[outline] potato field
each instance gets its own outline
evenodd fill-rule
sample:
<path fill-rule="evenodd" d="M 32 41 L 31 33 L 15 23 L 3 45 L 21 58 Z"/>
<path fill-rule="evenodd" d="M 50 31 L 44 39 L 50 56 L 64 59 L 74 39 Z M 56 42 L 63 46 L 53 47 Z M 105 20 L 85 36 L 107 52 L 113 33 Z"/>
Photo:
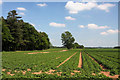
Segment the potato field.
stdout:
<path fill-rule="evenodd" d="M 120 79 L 119 74 L 120 76 L 120 63 L 119 50 L 117 49 L 74 49 L 68 50 L 65 48 L 54 48 L 52 49 L 45 50 L 39 51 L 40 50 L 32 51 L 18 51 L 2 52 L 2 79 L 10 78 L 11 79 L 13 78 L 17 80 L 18 78 L 33 79 L 42 79 L 46 80 L 53 79 L 64 79 L 62 80 L 71 79 L 79 80 L 82 79 L 92 79 L 99 80 L 97 79 L 105 80 Z"/>

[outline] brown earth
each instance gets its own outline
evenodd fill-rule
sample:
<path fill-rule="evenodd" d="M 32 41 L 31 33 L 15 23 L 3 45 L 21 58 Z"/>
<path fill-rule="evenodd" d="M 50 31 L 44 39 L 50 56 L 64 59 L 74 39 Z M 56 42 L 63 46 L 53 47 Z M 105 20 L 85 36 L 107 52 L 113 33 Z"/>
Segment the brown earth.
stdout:
<path fill-rule="evenodd" d="M 59 52 L 64 52 L 69 50 L 62 50 Z"/>
<path fill-rule="evenodd" d="M 31 71 L 31 69 L 27 69 L 27 71 Z"/>
<path fill-rule="evenodd" d="M 81 56 L 82 53 L 80 51 L 79 62 L 78 67 L 81 68 L 82 66 L 82 54 Z"/>
<path fill-rule="evenodd" d="M 16 74 L 11 74 L 11 72 L 7 72 L 7 74 L 12 76 Z"/>
<path fill-rule="evenodd" d="M 31 74 L 40 74 L 44 73 L 49 74 L 53 74 L 51 75 L 58 74 L 56 75 L 61 76 L 62 72 L 60 72 L 52 73 L 56 71 L 57 70 L 51 70 L 53 69 L 50 70 L 46 72 L 41 72 L 43 71 L 38 72 L 34 72 Z"/>
<path fill-rule="evenodd" d="M 92 75 L 97 75 L 94 73 L 92 73 Z"/>
<path fill-rule="evenodd" d="M 76 70 L 73 71 L 76 73 L 80 73 L 80 71 Z"/>
<path fill-rule="evenodd" d="M 2 69 L 2 71 L 6 71 L 6 69 Z"/>
<path fill-rule="evenodd" d="M 34 72 L 31 74 L 40 74 L 44 72 L 40 71 L 38 72 Z"/>
<path fill-rule="evenodd" d="M 107 76 L 108 77 L 115 79 L 116 79 L 120 76 L 118 75 L 116 75 L 112 76 L 111 77 L 110 72 L 106 72 L 102 71 L 98 74 L 103 74 Z"/>
<path fill-rule="evenodd" d="M 62 50 L 60 51 L 53 51 L 56 52 L 64 52 L 69 50 Z"/>
<path fill-rule="evenodd" d="M 71 73 L 71 75 L 75 75 L 75 73 Z"/>
<path fill-rule="evenodd" d="M 34 52 L 32 53 L 23 53 L 26 54 L 33 54 L 44 53 L 51 53 L 49 52 Z M 64 52 L 69 50 L 62 50 L 60 51 L 53 51 L 56 52 Z"/>
<path fill-rule="evenodd" d="M 62 56 L 55 58 L 58 59 Z"/>
<path fill-rule="evenodd" d="M 48 74 L 55 74 L 53 72 L 57 70 L 51 70 L 53 69 L 49 70 L 50 71 L 44 73 Z"/>
<path fill-rule="evenodd" d="M 57 68 L 63 64 L 67 61 L 73 56 L 78 52 L 75 53 L 65 60 L 60 64 L 57 66 Z"/>
<path fill-rule="evenodd" d="M 50 53 L 48 52 L 34 52 L 32 53 L 26 53 L 29 54 L 33 54 L 44 53 Z M 24 54 L 26 54 L 25 52 Z"/>
<path fill-rule="evenodd" d="M 61 76 L 62 72 L 57 72 L 57 75 L 60 76 Z"/>
<path fill-rule="evenodd" d="M 23 75 L 27 74 L 26 73 L 26 71 L 22 71 Z"/>

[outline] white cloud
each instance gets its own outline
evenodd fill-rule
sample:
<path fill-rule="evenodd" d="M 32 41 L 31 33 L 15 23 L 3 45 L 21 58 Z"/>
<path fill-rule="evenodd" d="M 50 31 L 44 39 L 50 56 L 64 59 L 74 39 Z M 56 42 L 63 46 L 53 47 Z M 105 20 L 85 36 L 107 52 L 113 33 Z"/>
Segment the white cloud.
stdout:
<path fill-rule="evenodd" d="M 105 29 L 110 27 L 107 26 L 99 26 L 95 24 L 89 24 L 86 26 L 90 29 Z"/>
<path fill-rule="evenodd" d="M 99 34 L 103 35 L 107 35 L 107 32 L 102 32 Z"/>
<path fill-rule="evenodd" d="M 114 34 L 120 32 L 116 29 L 117 30 L 110 29 L 105 32 L 102 32 L 99 34 L 104 35 Z"/>
<path fill-rule="evenodd" d="M 108 4 L 100 4 L 100 5 L 95 2 L 82 3 L 70 1 L 68 1 L 65 6 L 66 9 L 69 10 L 70 15 L 71 14 L 77 14 L 79 11 L 90 10 L 94 8 L 100 9 L 101 10 L 105 10 L 107 13 L 109 10 L 109 8 L 114 6 L 116 5 L 110 4 L 106 3 Z"/>
<path fill-rule="evenodd" d="M 77 2 L 75 3 L 72 1 L 68 1 L 66 5 L 65 4 L 65 8 L 69 10 L 69 13 L 74 14 L 76 14 L 80 11 L 86 10 L 90 10 L 98 4 L 94 3 L 90 3 L 92 2 L 86 3 L 81 3 Z"/>
<path fill-rule="evenodd" d="M 79 25 L 78 27 L 82 28 L 86 27 L 84 25 Z"/>
<path fill-rule="evenodd" d="M 50 25 L 48 26 L 59 27 L 65 27 L 67 25 L 59 23 L 52 22 L 48 24 Z"/>
<path fill-rule="evenodd" d="M 64 18 L 67 20 L 75 20 L 77 19 L 70 17 L 72 16 L 68 16 Z"/>
<path fill-rule="evenodd" d="M 25 15 L 25 13 L 21 12 L 17 14 L 21 15 Z"/>
<path fill-rule="evenodd" d="M 112 33 L 110 34 L 118 33 L 118 30 L 114 30 L 111 29 L 107 30 L 107 33 Z"/>
<path fill-rule="evenodd" d="M 37 4 L 37 6 L 43 7 L 48 5 L 45 3 L 41 4 Z"/>
<path fill-rule="evenodd" d="M 110 4 L 106 3 L 108 4 L 102 4 L 97 6 L 97 8 L 101 10 L 106 10 L 104 11 L 109 12 L 109 8 L 112 7 L 116 6 L 114 4 Z"/>
<path fill-rule="evenodd" d="M 101 26 L 94 24 L 89 24 L 85 26 L 83 25 L 79 25 L 78 27 L 82 28 L 87 27 L 89 29 L 105 29 L 110 27 L 108 26 Z"/>
<path fill-rule="evenodd" d="M 0 0 L 0 4 L 2 4 L 2 0 Z"/>
<path fill-rule="evenodd" d="M 26 9 L 22 7 L 18 7 L 17 9 L 21 11 L 25 11 Z"/>

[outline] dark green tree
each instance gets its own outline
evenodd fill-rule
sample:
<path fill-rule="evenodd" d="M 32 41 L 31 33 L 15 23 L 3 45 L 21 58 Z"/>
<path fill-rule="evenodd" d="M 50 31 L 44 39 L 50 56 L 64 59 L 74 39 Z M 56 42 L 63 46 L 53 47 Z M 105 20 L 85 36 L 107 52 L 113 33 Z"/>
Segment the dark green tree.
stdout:
<path fill-rule="evenodd" d="M 72 38 L 72 34 L 68 31 L 67 31 L 63 33 L 62 34 L 61 36 L 62 44 L 69 49 L 73 48 L 75 39 L 74 38 L 73 36 Z"/>
<path fill-rule="evenodd" d="M 79 48 L 83 49 L 85 47 L 83 45 L 79 45 L 76 41 L 74 44 L 74 48 Z"/>
<path fill-rule="evenodd" d="M 13 10 L 9 12 L 7 18 L 8 19 L 4 19 L 2 16 L 2 45 L 3 49 L 1 49 L 5 51 L 18 50 L 39 50 L 46 49 L 50 48 L 50 42 L 48 36 L 45 32 L 39 32 L 35 29 L 33 25 L 30 24 L 25 22 L 21 19 L 23 17 L 18 16 L 17 12 L 14 10 Z"/>
<path fill-rule="evenodd" d="M 11 45 L 11 44 L 15 43 L 13 41 L 14 39 L 11 34 L 10 31 L 9 27 L 7 26 L 9 26 L 6 22 L 4 18 L 2 16 L 2 49 L 8 51 L 6 50 L 10 50 L 12 48 Z"/>
<path fill-rule="evenodd" d="M 80 46 L 77 42 L 75 43 L 74 44 L 74 48 L 78 48 Z"/>

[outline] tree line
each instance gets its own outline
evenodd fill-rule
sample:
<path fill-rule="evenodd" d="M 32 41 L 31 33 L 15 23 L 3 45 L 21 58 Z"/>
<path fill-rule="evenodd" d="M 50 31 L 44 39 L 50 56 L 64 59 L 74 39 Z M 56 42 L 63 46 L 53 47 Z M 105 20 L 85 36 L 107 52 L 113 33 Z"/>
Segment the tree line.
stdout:
<path fill-rule="evenodd" d="M 17 12 L 15 11 L 17 10 L 13 10 L 9 12 L 8 13 L 7 19 L 4 19 L 4 17 L 1 17 L 2 23 L 2 50 L 4 51 L 8 51 L 23 50 L 41 50 L 50 48 L 50 42 L 48 36 L 45 32 L 38 32 L 34 27 L 34 26 L 29 23 L 24 22 L 21 18 L 23 17 L 18 16 Z"/>
<path fill-rule="evenodd" d="M 0 26 L 2 23 L 2 51 L 9 51 L 24 50 L 41 50 L 50 48 L 52 44 L 51 44 L 47 34 L 44 32 L 38 32 L 34 27 L 34 26 L 29 23 L 23 21 L 22 17 L 18 16 L 17 12 L 15 11 L 17 10 L 13 10 L 9 12 L 8 11 L 8 15 L 6 19 L 3 17 L 1 17 Z M 72 34 L 68 31 L 67 31 L 63 33 L 62 32 L 61 39 L 62 37 L 61 41 L 62 39 L 63 48 L 65 48 L 65 47 L 69 49 L 76 48 L 84 48 L 84 46 L 83 45 L 79 45 L 76 41 L 76 43 L 74 43 L 75 40 L 73 36 L 72 38 Z M 54 47 L 53 45 L 52 49 Z"/>

